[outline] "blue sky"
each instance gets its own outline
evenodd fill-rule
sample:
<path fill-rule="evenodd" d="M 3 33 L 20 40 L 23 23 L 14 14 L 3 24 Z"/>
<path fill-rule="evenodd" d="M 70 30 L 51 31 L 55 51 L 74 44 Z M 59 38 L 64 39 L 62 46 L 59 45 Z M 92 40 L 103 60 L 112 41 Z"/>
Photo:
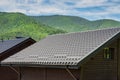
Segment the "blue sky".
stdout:
<path fill-rule="evenodd" d="M 112 19 L 120 21 L 120 0 L 0 0 L 0 12 L 19 12 L 23 13 L 27 15 L 37 16 L 42 15 L 62 15 L 79 16 L 90 20 L 105 19 Z"/>

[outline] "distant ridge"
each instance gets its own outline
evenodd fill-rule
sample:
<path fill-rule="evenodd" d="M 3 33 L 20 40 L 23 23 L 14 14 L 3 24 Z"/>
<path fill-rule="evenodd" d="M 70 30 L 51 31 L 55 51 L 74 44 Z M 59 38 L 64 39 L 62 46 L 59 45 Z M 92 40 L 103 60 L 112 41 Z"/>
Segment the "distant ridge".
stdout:
<path fill-rule="evenodd" d="M 51 16 L 31 16 L 38 22 L 40 22 L 50 26 L 53 27 L 65 30 L 69 32 L 74 32 L 78 31 L 76 32 L 87 30 L 91 30 L 104 28 L 119 27 L 120 27 L 120 22 L 118 21 L 107 19 L 92 21 L 79 17 L 73 16 L 68 16 L 58 15 L 55 15 Z"/>

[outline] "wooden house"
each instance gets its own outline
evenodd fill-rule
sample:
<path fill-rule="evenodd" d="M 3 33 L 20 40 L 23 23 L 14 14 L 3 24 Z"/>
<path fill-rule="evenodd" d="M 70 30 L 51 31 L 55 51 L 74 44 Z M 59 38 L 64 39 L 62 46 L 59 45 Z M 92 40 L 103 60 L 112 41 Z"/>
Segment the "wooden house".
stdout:
<path fill-rule="evenodd" d="M 20 69 L 18 70 L 14 69 L 19 75 L 19 80 L 120 80 L 120 28 L 110 28 L 112 29 L 107 29 L 91 31 L 73 33 L 63 34 L 53 35 L 46 38 L 21 51 L 14 55 L 6 59 L 1 62 L 1 65 L 4 66 L 18 67 Z"/>
<path fill-rule="evenodd" d="M 36 42 L 32 39 L 30 38 L 18 38 L 20 39 L 8 40 L 1 40 L 0 43 L 0 61 L 1 61 L 14 54 L 27 47 L 33 44 L 34 43 Z M 11 66 L 0 66 L 0 80 L 17 80 L 18 76 L 16 73 L 16 72 L 13 71 L 14 68 L 10 67 Z M 16 69 L 18 68 L 15 68 L 15 70 Z"/>

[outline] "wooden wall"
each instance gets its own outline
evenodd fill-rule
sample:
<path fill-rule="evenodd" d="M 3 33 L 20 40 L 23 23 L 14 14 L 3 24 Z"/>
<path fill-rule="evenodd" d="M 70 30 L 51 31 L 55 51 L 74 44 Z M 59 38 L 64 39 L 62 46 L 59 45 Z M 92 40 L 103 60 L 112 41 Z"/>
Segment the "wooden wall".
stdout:
<path fill-rule="evenodd" d="M 16 72 L 15 72 L 11 69 L 8 67 L 0 67 L 0 80 L 18 80 L 18 76 Z M 16 69 L 17 71 L 17 68 Z"/>
<path fill-rule="evenodd" d="M 112 60 L 108 60 L 103 58 L 103 53 L 104 55 L 103 48 L 102 50 L 97 53 L 99 54 L 97 54 L 83 65 L 82 68 L 82 79 L 80 80 L 117 80 L 117 53 L 118 55 L 117 44 L 118 44 L 117 41 L 117 40 L 113 42 L 109 45 L 105 47 L 110 47 L 115 48 L 115 50 L 114 59 Z"/>
<path fill-rule="evenodd" d="M 64 69 L 60 69 L 50 68 L 52 69 L 48 68 L 40 68 L 34 67 L 35 68 L 30 67 L 32 68 L 28 67 L 24 68 L 26 67 L 22 68 L 21 69 L 22 74 L 21 72 L 22 76 L 21 74 L 21 80 L 74 80 L 72 76 Z M 77 79 L 80 80 L 80 70 L 70 70 Z"/>

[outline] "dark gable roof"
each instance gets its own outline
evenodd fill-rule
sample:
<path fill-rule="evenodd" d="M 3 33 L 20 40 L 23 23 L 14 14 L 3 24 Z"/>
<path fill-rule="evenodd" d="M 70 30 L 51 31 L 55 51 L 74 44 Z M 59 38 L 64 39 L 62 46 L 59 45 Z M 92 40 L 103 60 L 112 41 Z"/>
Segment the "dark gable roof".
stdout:
<path fill-rule="evenodd" d="M 4 40 L 2 41 L 1 39 L 0 44 L 0 54 L 1 54 L 5 51 L 15 46 L 28 39 L 29 38 L 18 38 L 20 39 L 8 40 Z"/>
<path fill-rule="evenodd" d="M 39 66 L 44 66 L 42 65 L 51 66 L 49 65 L 56 66 L 72 66 L 77 65 L 84 59 L 91 54 L 100 47 L 116 36 L 119 35 L 120 35 L 120 28 L 111 28 L 113 29 L 108 29 L 92 31 L 82 32 L 66 34 L 56 35 L 50 36 L 40 41 L 25 49 L 12 56 L 7 59 L 3 61 L 2 60 L 2 64 L 7 64 L 20 65 Z"/>
<path fill-rule="evenodd" d="M 19 36 L 19 39 L 17 38 L 13 40 L 3 40 L 5 41 L 1 40 L 0 41 L 0 61 L 1 61 L 16 53 L 27 47 L 36 42 L 36 41 L 31 38 L 20 38 Z"/>

